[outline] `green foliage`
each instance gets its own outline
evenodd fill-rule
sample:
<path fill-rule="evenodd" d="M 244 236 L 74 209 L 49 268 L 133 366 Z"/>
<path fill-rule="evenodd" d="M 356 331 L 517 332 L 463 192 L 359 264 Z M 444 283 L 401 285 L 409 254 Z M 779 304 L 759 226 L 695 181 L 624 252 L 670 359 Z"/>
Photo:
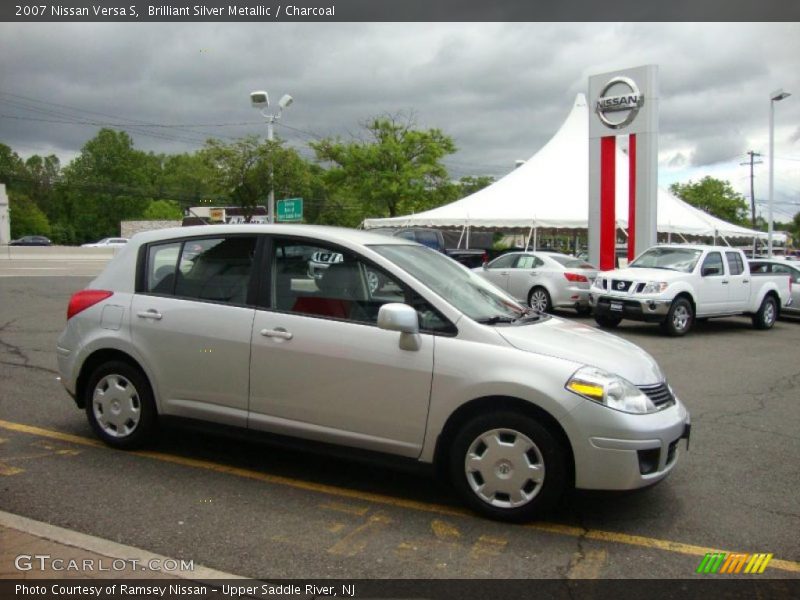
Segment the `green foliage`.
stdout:
<path fill-rule="evenodd" d="M 58 222 L 69 223 L 74 229 L 79 242 L 95 240 L 99 238 L 118 235 L 121 220 L 141 218 L 152 197 L 154 172 L 157 172 L 158 164 L 154 156 L 134 149 L 129 134 L 102 128 L 97 135 L 85 144 L 79 156 L 63 170 L 63 178 L 58 205 L 54 212 Z"/>
<path fill-rule="evenodd" d="M 674 183 L 670 186 L 670 190 L 684 201 L 713 215 L 729 222 L 745 226 L 750 226 L 748 204 L 742 195 L 734 191 L 729 182 L 707 176 L 696 183 L 690 181 L 686 184 Z"/>
<path fill-rule="evenodd" d="M 213 193 L 221 202 L 241 207 L 248 221 L 257 206 L 267 204 L 270 187 L 273 186 L 276 199 L 295 197 L 312 198 L 321 193 L 321 183 L 319 179 L 319 168 L 306 162 L 294 149 L 284 147 L 282 140 L 261 141 L 255 136 L 249 136 L 228 144 L 215 140 L 209 140 L 200 154 L 213 176 Z"/>
<path fill-rule="evenodd" d="M 170 200 L 154 200 L 149 203 L 142 216 L 142 220 L 181 220 L 183 215 L 180 206 L 177 202 Z"/>
<path fill-rule="evenodd" d="M 332 211 L 347 209 L 347 214 L 341 213 L 346 220 L 358 222 L 367 216 L 393 216 L 426 210 L 441 202 L 441 190 L 449 185 L 447 171 L 440 161 L 444 157 L 456 151 L 453 140 L 437 129 L 417 130 L 410 121 L 403 123 L 395 118 L 376 118 L 365 125 L 367 140 L 345 141 L 326 139 L 310 144 L 318 159 L 331 165 L 325 173 L 325 181 L 331 193 L 330 205 L 323 211 L 330 215 Z"/>
<path fill-rule="evenodd" d="M 12 238 L 18 238 L 27 235 L 43 235 L 49 237 L 51 234 L 50 224 L 44 212 L 28 197 L 18 193 L 13 193 L 9 195 L 9 208 L 10 234 Z"/>

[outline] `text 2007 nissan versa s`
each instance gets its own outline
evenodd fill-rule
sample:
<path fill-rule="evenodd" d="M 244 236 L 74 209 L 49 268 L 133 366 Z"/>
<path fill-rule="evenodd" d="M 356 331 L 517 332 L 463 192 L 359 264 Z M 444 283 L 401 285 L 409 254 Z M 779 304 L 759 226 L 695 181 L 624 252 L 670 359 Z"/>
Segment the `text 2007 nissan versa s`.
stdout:
<path fill-rule="evenodd" d="M 568 486 L 588 489 L 623 490 L 645 487 L 664 478 L 677 463 L 679 441 L 689 436 L 689 416 L 652 357 L 631 343 L 592 328 L 534 312 L 449 258 L 413 242 L 360 231 L 301 225 L 235 225 L 169 229 L 137 234 L 86 289 L 70 298 L 67 325 L 57 344 L 61 379 L 101 439 L 118 448 L 141 446 L 154 432 L 161 416 L 184 417 L 392 455 L 432 464 L 447 475 L 468 505 L 487 516 L 509 520 L 528 520 L 555 503 Z M 308 262 L 319 252 L 340 254 L 343 260 L 330 264 L 318 278 L 310 276 Z"/>

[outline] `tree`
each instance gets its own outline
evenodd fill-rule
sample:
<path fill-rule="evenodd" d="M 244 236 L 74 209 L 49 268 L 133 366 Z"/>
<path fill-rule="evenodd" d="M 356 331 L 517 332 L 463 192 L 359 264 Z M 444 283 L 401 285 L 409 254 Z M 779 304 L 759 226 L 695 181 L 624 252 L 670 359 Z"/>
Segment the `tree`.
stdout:
<path fill-rule="evenodd" d="M 152 200 L 142 215 L 142 220 L 162 220 L 166 221 L 171 220 L 181 220 L 183 214 L 179 204 L 175 201 L 171 200 Z"/>
<path fill-rule="evenodd" d="M 243 209 L 246 220 L 250 220 L 257 206 L 267 204 L 270 187 L 274 189 L 276 198 L 305 197 L 319 188 L 318 170 L 301 158 L 294 149 L 284 147 L 283 140 L 261 141 L 255 136 L 249 136 L 227 144 L 217 140 L 209 140 L 201 154 L 211 171 L 215 196 Z"/>
<path fill-rule="evenodd" d="M 690 180 L 687 184 L 674 183 L 669 187 L 672 192 L 686 202 L 717 217 L 729 222 L 745 226 L 750 226 L 748 218 L 748 204 L 742 195 L 734 191 L 729 182 L 707 176 L 695 184 Z"/>
<path fill-rule="evenodd" d="M 96 136 L 85 144 L 79 156 L 63 169 L 63 180 L 59 190 L 57 206 L 53 209 L 56 220 L 62 224 L 68 224 L 74 229 L 77 241 L 86 241 L 102 237 L 118 235 L 121 220 L 141 218 L 152 197 L 153 191 L 153 174 L 156 163 L 153 156 L 134 149 L 132 140 L 127 133 L 102 128 Z"/>
<path fill-rule="evenodd" d="M 38 235 L 51 236 L 51 229 L 47 217 L 41 209 L 28 197 L 22 194 L 16 193 L 12 193 L 9 197 L 9 208 L 10 234 L 12 238 L 18 238 L 27 235 Z"/>
<path fill-rule="evenodd" d="M 453 140 L 437 129 L 417 130 L 411 120 L 403 122 L 394 117 L 374 118 L 365 125 L 367 140 L 345 141 L 326 139 L 310 144 L 318 160 L 331 164 L 324 176 L 335 202 L 343 203 L 350 208 L 360 207 L 363 216 L 395 216 L 427 209 L 436 204 L 438 190 L 449 185 L 447 170 L 440 161 L 444 157 L 456 151 Z"/>

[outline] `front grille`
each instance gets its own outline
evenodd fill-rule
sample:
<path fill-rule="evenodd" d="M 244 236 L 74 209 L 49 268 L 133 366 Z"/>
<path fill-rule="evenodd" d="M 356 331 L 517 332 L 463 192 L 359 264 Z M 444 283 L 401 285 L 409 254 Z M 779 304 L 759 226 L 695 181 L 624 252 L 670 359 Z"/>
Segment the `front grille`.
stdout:
<path fill-rule="evenodd" d="M 612 280 L 612 291 L 624 292 L 628 291 L 632 283 L 631 281 L 619 280 Z"/>
<path fill-rule="evenodd" d="M 646 386 L 638 386 L 640 390 L 646 394 L 657 408 L 662 409 L 675 404 L 675 398 L 671 390 L 667 384 L 664 382 L 659 384 Z"/>

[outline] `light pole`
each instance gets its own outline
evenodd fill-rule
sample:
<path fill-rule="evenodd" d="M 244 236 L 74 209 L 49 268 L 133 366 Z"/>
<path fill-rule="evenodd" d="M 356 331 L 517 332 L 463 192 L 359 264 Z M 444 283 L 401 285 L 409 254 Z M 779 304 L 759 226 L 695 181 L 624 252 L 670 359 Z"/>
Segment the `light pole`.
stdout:
<path fill-rule="evenodd" d="M 252 106 L 260 111 L 261 115 L 266 119 L 268 130 L 267 139 L 269 142 L 273 141 L 273 125 L 275 121 L 281 117 L 284 109 L 289 107 L 293 102 L 293 97 L 285 93 L 279 101 L 279 105 L 278 112 L 274 114 L 268 112 L 269 104 L 269 94 L 265 91 L 255 91 L 250 94 Z M 275 223 L 275 207 L 273 177 L 273 161 L 270 159 L 270 187 L 268 199 L 268 223 Z"/>
<path fill-rule="evenodd" d="M 770 157 L 769 166 L 769 185 L 768 208 L 768 255 L 771 259 L 773 255 L 773 230 L 774 226 L 773 219 L 774 187 L 774 110 L 775 102 L 785 99 L 791 94 L 780 89 L 770 93 L 769 137 L 769 153 Z"/>

